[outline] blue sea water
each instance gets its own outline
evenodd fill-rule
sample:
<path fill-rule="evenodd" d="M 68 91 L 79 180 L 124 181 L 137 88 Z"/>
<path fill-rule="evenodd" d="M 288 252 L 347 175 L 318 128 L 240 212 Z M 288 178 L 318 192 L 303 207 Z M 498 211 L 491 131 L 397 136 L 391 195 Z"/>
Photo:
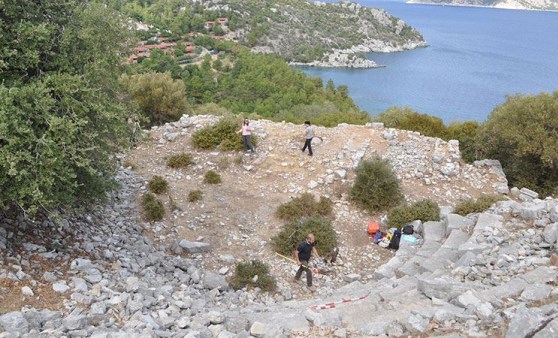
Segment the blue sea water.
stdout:
<path fill-rule="evenodd" d="M 331 78 L 338 85 L 344 84 L 348 86 L 350 95 L 360 108 L 374 115 L 393 106 L 408 106 L 421 113 L 425 113 L 440 117 L 446 122 L 474 120 L 483 122 L 495 107 L 505 102 L 506 95 L 523 94 L 535 94 L 558 90 L 558 12 L 506 10 L 502 9 L 407 4 L 400 1 L 382 1 L 360 0 L 361 4 L 370 7 L 382 8 L 402 19 L 422 33 L 429 46 L 411 51 L 392 53 L 370 53 L 367 57 L 387 67 L 372 69 L 347 69 L 303 68 L 304 73 L 323 78 L 324 83 Z"/>

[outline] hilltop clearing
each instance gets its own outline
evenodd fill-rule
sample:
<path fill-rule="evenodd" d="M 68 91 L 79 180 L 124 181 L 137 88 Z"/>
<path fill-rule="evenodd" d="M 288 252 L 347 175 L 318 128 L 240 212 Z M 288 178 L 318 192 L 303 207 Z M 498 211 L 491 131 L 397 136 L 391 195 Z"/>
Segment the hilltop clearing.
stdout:
<path fill-rule="evenodd" d="M 214 116 L 184 116 L 181 121 L 149 130 L 147 141 L 131 151 L 126 160 L 146 182 L 154 175 L 161 175 L 169 181 L 171 198 L 178 210 L 168 214 L 159 227 L 163 236 L 158 238 L 170 246 L 177 239 L 199 240 L 210 243 L 213 248 L 212 253 L 204 257 L 203 263 L 206 268 L 216 270 L 223 266 L 218 257 L 229 254 L 240 260 L 259 259 L 273 266 L 272 272 L 286 288 L 290 287 L 291 263 L 273 254 L 269 241 L 278 231 L 283 223 L 273 215 L 278 206 L 305 192 L 330 198 L 334 203 L 334 227 L 339 236 L 341 265 L 335 269 L 338 278 L 324 276 L 325 281 L 343 285 L 342 276 L 347 273 L 360 273 L 365 281 L 371 276 L 378 264 L 391 256 L 391 252 L 372 244 L 366 233 L 367 222 L 380 220 L 383 214 L 369 215 L 348 202 L 348 194 L 354 178 L 353 170 L 361 160 L 376 155 L 389 159 L 402 184 L 407 201 L 431 199 L 443 206 L 451 207 L 460 200 L 500 191 L 507 190 L 505 177 L 493 167 L 468 165 L 461 161 L 457 144 L 423 136 L 418 133 L 370 126 L 343 125 L 333 128 L 316 127 L 313 158 L 301 152 L 303 127 L 289 123 L 277 123 L 263 120 L 251 122 L 259 139 L 256 155 L 214 151 L 198 151 L 192 147 L 190 138 L 194 131 L 219 120 Z M 168 157 L 183 153 L 191 153 L 195 164 L 187 169 L 176 170 L 166 167 Z M 210 169 L 219 172 L 223 182 L 218 185 L 203 184 L 203 175 Z M 199 189 L 204 193 L 203 201 L 188 203 L 188 192 Z M 164 197 L 166 209 L 170 210 L 171 199 Z"/>

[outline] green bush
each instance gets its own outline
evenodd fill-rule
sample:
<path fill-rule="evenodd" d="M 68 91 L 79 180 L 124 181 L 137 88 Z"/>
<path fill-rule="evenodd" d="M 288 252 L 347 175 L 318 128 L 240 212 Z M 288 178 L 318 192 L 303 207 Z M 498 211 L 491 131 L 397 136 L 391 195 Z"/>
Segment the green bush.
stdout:
<path fill-rule="evenodd" d="M 480 124 L 475 121 L 469 121 L 461 123 L 459 122 L 454 122 L 449 125 L 447 129 L 447 134 L 445 139 L 448 140 L 454 139 L 459 141 L 459 147 L 462 157 L 466 162 L 471 163 L 478 159 L 477 153 L 478 151 L 475 139 L 476 139 L 480 129 Z"/>
<path fill-rule="evenodd" d="M 270 275 L 268 266 L 259 260 L 254 260 L 250 262 L 241 262 L 236 264 L 235 273 L 231 279 L 230 284 L 236 290 L 246 287 L 249 289 L 259 287 L 262 291 L 269 292 L 276 290 L 276 281 L 274 277 Z"/>
<path fill-rule="evenodd" d="M 148 183 L 148 188 L 152 193 L 159 194 L 164 193 L 168 191 L 168 183 L 163 177 L 159 176 L 154 176 Z"/>
<path fill-rule="evenodd" d="M 209 184 L 218 184 L 222 182 L 220 174 L 212 170 L 208 170 L 204 176 L 204 181 L 202 182 Z"/>
<path fill-rule="evenodd" d="M 375 117 L 373 121 L 383 122 L 386 127 L 407 130 L 416 131 L 426 136 L 445 138 L 447 131 L 442 119 L 426 114 L 421 114 L 407 107 L 402 108 L 398 107 L 392 107 Z"/>
<path fill-rule="evenodd" d="M 192 190 L 194 191 L 190 191 L 188 195 L 188 201 L 191 202 L 195 202 L 200 200 L 203 198 L 203 194 L 201 190 Z"/>
<path fill-rule="evenodd" d="M 314 234 L 316 241 L 316 248 L 321 255 L 332 251 L 337 245 L 337 237 L 334 229 L 331 220 L 321 217 L 315 216 L 299 221 L 294 221 L 284 225 L 280 232 L 270 240 L 275 251 L 281 254 L 291 257 L 293 251 L 301 241 L 305 239 L 308 233 Z"/>
<path fill-rule="evenodd" d="M 141 203 L 145 220 L 149 221 L 149 222 L 162 220 L 165 213 L 165 210 L 163 204 L 154 194 L 150 193 L 146 193 L 142 196 Z"/>
<path fill-rule="evenodd" d="M 275 215 L 280 219 L 289 222 L 296 221 L 306 217 L 319 216 L 327 217 L 331 216 L 333 211 L 332 206 L 332 201 L 329 199 L 322 196 L 318 202 L 316 202 L 313 195 L 309 193 L 303 193 L 300 197 L 294 198 L 290 201 L 282 204 L 276 209 Z"/>
<path fill-rule="evenodd" d="M 356 178 L 350 192 L 350 197 L 352 201 L 371 212 L 385 210 L 399 204 L 403 200 L 403 196 L 399 182 L 388 161 L 377 157 L 363 161 L 356 167 Z"/>
<path fill-rule="evenodd" d="M 193 162 L 192 155 L 183 153 L 182 154 L 176 155 L 171 156 L 167 161 L 167 166 L 173 168 L 173 169 L 184 168 L 192 164 L 193 164 Z"/>
<path fill-rule="evenodd" d="M 29 216 L 39 210 L 52 211 L 56 209 L 89 206 L 107 197 L 107 192 L 118 186 L 114 178 L 118 164 L 116 155 L 125 143 L 127 108 L 119 103 L 117 81 L 123 60 L 117 55 L 129 39 L 125 18 L 108 6 L 95 2 L 66 1 L 53 3 L 44 1 L 32 2 L 1 1 L 0 32 L 1 40 L 0 59 L 0 210 L 9 209 L 13 207 Z"/>
<path fill-rule="evenodd" d="M 178 120 L 183 114 L 189 112 L 190 108 L 187 100 L 185 86 L 183 81 L 173 79 L 169 72 L 165 73 L 153 72 L 151 73 L 138 74 L 130 76 L 124 75 L 120 78 L 122 86 L 132 100 L 139 108 L 143 116 L 148 117 L 150 125 L 161 125 L 167 122 Z M 151 59 L 147 62 L 154 62 Z"/>
<path fill-rule="evenodd" d="M 499 159 L 510 186 L 525 187 L 538 192 L 543 197 L 558 193 L 558 90 L 551 94 L 543 93 L 536 95 L 517 95 L 508 97 L 505 103 L 495 108 L 480 129 L 476 141 L 479 148 L 481 158 Z"/>
<path fill-rule="evenodd" d="M 433 221 L 439 221 L 440 217 L 440 210 L 438 204 L 431 200 L 422 200 L 409 205 L 401 205 L 390 210 L 388 214 L 388 220 L 387 224 L 388 228 L 397 228 L 399 229 L 406 224 L 415 220 L 421 220 L 422 222 Z"/>
<path fill-rule="evenodd" d="M 473 213 L 478 213 L 483 212 L 489 208 L 495 203 L 504 199 L 501 195 L 496 195 L 490 194 L 492 195 L 484 195 L 480 197 L 476 200 L 472 199 L 465 200 L 458 203 L 454 209 L 454 213 L 464 216 Z"/>
<path fill-rule="evenodd" d="M 242 123 L 242 119 L 228 116 L 230 117 L 223 117 L 220 121 L 213 125 L 205 127 L 195 132 L 192 136 L 192 143 L 196 148 L 210 150 L 217 148 L 218 146 L 224 151 L 238 151 L 243 149 L 243 141 L 241 136 L 237 133 Z M 257 136 L 253 133 L 251 137 L 251 141 L 252 145 L 256 146 L 258 142 Z"/>

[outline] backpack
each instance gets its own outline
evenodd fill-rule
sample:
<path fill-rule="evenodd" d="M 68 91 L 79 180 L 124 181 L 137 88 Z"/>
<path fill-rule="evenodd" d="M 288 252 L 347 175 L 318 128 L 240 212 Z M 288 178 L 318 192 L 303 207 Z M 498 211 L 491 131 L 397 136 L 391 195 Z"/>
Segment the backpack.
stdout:
<path fill-rule="evenodd" d="M 401 238 L 401 233 L 399 230 L 395 230 L 395 231 L 389 243 L 388 248 L 397 250 L 398 248 L 399 250 L 399 246 Z"/>
<path fill-rule="evenodd" d="M 412 224 L 405 224 L 402 229 L 402 233 L 405 234 L 410 235 L 414 233 L 414 228 Z"/>
<path fill-rule="evenodd" d="M 375 234 L 374 238 L 374 242 L 375 244 L 379 244 L 379 243 L 382 239 L 383 236 L 382 235 L 381 231 L 377 231 Z"/>

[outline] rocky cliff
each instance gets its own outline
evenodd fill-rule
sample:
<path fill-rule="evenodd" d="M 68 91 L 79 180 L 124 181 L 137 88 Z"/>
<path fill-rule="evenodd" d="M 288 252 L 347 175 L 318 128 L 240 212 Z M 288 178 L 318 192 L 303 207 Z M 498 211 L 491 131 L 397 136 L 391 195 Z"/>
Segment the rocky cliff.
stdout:
<path fill-rule="evenodd" d="M 334 128 L 316 127 L 315 155 L 310 157 L 300 151 L 302 127 L 286 123 L 252 121 L 260 141 L 255 155 L 194 150 L 189 141 L 194 131 L 219 119 L 213 116 L 184 116 L 180 121 L 146 131 L 148 138 L 140 146 L 121 156 L 123 164 L 117 178 L 122 187 L 88 214 L 62 215 L 32 222 L 22 217 L 3 215 L 0 221 L 0 330 L 9 336 L 30 335 L 111 337 L 130 336 L 161 337 L 343 337 L 427 335 L 537 337 L 551 337 L 558 327 L 557 243 L 558 231 L 558 200 L 541 200 L 531 190 L 510 189 L 496 161 L 481 161 L 471 165 L 461 162 L 457 141 L 446 142 L 411 132 L 384 128 L 379 123 L 366 126 L 341 125 Z M 354 177 L 353 169 L 361 160 L 376 155 L 388 159 L 399 177 L 408 201 L 430 198 L 443 205 L 441 222 L 428 222 L 416 228 L 423 240 L 415 245 L 404 242 L 396 253 L 372 244 L 365 232 L 367 221 L 382 217 L 361 212 L 346 199 Z M 334 226 L 340 242 L 340 256 L 336 264 L 322 267 L 330 273 L 317 275 L 314 293 L 292 280 L 296 266 L 272 253 L 268 238 L 278 232 L 281 223 L 272 216 L 276 206 L 303 192 L 330 197 L 334 203 Z M 227 282 L 236 262 L 254 259 L 265 261 L 278 282 L 278 292 L 270 295 L 257 290 L 231 290 Z M 141 221 L 137 200 L 152 175 L 163 175 L 170 183 L 170 194 L 164 200 L 168 213 L 162 221 L 151 224 Z M 485 212 L 461 217 L 450 212 L 457 201 L 487 193 L 500 193 L 507 197 Z M 184 152 L 192 154 L 195 164 L 187 169 L 176 170 L 165 167 L 168 156 Z M 223 182 L 218 186 L 203 185 L 202 176 L 209 168 L 220 172 Z M 202 189 L 204 200 L 194 203 L 186 201 L 189 190 Z"/>

